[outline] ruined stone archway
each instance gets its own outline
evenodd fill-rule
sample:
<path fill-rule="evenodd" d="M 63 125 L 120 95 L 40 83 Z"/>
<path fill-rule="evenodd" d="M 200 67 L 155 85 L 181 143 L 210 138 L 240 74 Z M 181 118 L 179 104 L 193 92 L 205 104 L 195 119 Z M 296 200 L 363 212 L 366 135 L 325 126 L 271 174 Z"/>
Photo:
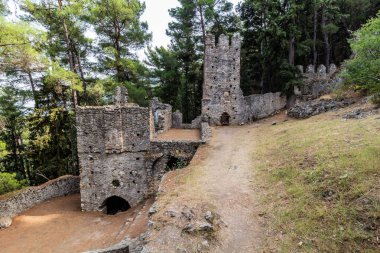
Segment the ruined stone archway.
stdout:
<path fill-rule="evenodd" d="M 104 201 L 101 207 L 103 210 L 103 212 L 109 215 L 114 215 L 120 212 L 122 212 L 126 211 L 131 208 L 130 204 L 124 199 L 120 197 L 116 196 L 111 196 Z"/>
<path fill-rule="evenodd" d="M 222 126 L 226 126 L 230 125 L 230 115 L 226 112 L 225 112 L 221 115 L 220 122 L 220 123 Z"/>

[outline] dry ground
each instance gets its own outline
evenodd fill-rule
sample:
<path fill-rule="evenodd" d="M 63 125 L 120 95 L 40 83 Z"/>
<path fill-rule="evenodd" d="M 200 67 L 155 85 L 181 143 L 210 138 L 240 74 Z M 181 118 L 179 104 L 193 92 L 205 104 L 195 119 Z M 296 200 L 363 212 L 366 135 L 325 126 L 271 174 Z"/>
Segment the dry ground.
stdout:
<path fill-rule="evenodd" d="M 79 194 L 75 194 L 69 196 L 52 199 L 34 207 L 18 216 L 14 218 L 12 226 L 4 230 L 0 230 L 0 253 L 67 253 L 81 252 L 93 249 L 108 247 L 121 241 L 127 236 L 133 238 L 138 236 L 146 230 L 147 218 L 147 212 L 149 208 L 149 202 L 145 208 L 141 206 L 113 216 L 109 216 L 101 213 L 89 212 L 81 212 L 80 207 L 80 198 Z M 137 214 L 142 211 L 141 215 Z"/>
<path fill-rule="evenodd" d="M 348 108 L 323 114 L 306 120 L 290 120 L 283 114 L 247 126 L 214 128 L 211 141 L 199 149 L 190 165 L 184 169 L 167 174 L 162 184 L 156 204 L 159 211 L 151 217 L 154 224 L 148 245 L 151 252 L 167 253 L 212 252 L 229 253 L 286 252 L 380 252 L 380 112 L 367 104 L 357 104 Z M 187 233 L 188 224 L 203 222 L 201 214 L 208 210 L 219 216 L 226 226 L 215 227 L 213 233 Z M 346 120 L 341 117 L 359 108 L 369 113 L 364 118 Z M 194 214 L 195 221 L 185 220 L 188 209 Z"/>
<path fill-rule="evenodd" d="M 201 134 L 199 129 L 169 129 L 169 130 L 164 132 L 164 133 L 159 134 L 156 139 L 159 140 L 163 140 L 168 141 L 166 140 L 177 141 L 199 141 L 201 138 Z"/>

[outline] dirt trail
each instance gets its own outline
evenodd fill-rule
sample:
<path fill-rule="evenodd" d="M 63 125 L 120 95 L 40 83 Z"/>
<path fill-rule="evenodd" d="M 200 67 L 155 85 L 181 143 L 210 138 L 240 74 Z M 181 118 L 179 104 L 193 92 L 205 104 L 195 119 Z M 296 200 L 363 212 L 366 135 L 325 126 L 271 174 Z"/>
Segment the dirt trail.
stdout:
<path fill-rule="evenodd" d="M 249 127 L 231 127 L 227 128 L 218 128 L 213 131 L 213 137 L 208 148 L 207 158 L 201 163 L 205 171 L 205 175 L 200 179 L 203 190 L 213 202 L 222 218 L 228 227 L 221 230 L 221 245 L 215 248 L 213 252 L 258 252 L 254 249 L 259 245 L 260 227 L 258 221 L 257 208 L 257 203 L 254 197 L 252 180 L 253 166 L 251 148 L 253 140 L 249 136 Z"/>
<path fill-rule="evenodd" d="M 258 252 L 261 236 L 263 236 L 258 207 L 255 197 L 253 156 L 251 151 L 254 146 L 254 125 L 237 127 L 219 127 L 213 129 L 213 137 L 208 144 L 200 148 L 189 166 L 185 169 L 168 174 L 162 185 L 164 196 L 158 198 L 157 204 L 162 210 L 153 219 L 157 222 L 163 223 L 163 229 L 153 230 L 149 247 L 152 252 L 178 252 L 179 248 L 187 249 L 186 252 L 192 252 L 198 248 L 192 244 L 189 250 L 189 243 L 185 240 L 181 243 L 181 236 L 166 241 L 165 237 L 175 237 L 175 232 L 169 231 L 168 226 L 174 230 L 181 229 L 179 225 L 170 224 L 170 220 L 164 219 L 165 210 L 187 206 L 194 208 L 201 206 L 204 202 L 207 206 L 212 206 L 214 211 L 221 216 L 221 220 L 226 224 L 217 235 L 217 243 L 211 243 L 207 250 L 211 252 L 240 253 Z M 198 243 L 192 240 L 191 244 Z"/>

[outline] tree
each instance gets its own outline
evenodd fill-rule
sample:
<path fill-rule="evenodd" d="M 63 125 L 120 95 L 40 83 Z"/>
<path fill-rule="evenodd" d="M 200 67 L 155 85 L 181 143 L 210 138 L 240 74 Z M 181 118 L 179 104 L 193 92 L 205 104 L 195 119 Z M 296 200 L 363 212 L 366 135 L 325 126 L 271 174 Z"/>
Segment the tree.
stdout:
<path fill-rule="evenodd" d="M 40 74 L 46 69 L 47 61 L 39 51 L 38 49 L 44 41 L 44 33 L 41 32 L 32 28 L 27 24 L 23 22 L 11 23 L 0 18 L 0 56 L 1 60 L 0 67 L 0 71 L 8 74 L 9 80 L 13 76 L 17 77 L 18 82 L 29 82 L 36 107 L 38 107 L 38 99 L 35 74 Z"/>
<path fill-rule="evenodd" d="M 1 159 L 2 167 L 7 172 L 13 172 L 17 173 L 18 177 L 24 179 L 29 179 L 30 172 L 25 165 L 24 140 L 23 132 L 24 128 L 23 123 L 26 110 L 24 106 L 26 99 L 26 94 L 20 91 L 13 86 L 8 85 L 0 89 L 0 119 L 4 125 L 2 130 L 0 133 L 0 140 L 6 144 L 6 148 L 9 152 Z"/>
<path fill-rule="evenodd" d="M 376 18 L 372 19 L 360 29 L 354 33 L 354 38 L 349 41 L 355 56 L 353 59 L 347 61 L 343 75 L 346 79 L 346 83 L 353 86 L 357 89 L 363 89 L 375 95 L 375 102 L 380 104 L 380 71 L 379 73 L 380 65 L 380 12 Z"/>
<path fill-rule="evenodd" d="M 145 9 L 145 5 L 137 0 L 98 0 L 96 1 L 91 1 L 89 6 L 90 12 L 89 20 L 96 30 L 99 40 L 98 46 L 97 50 L 100 70 L 113 75 L 118 82 L 132 81 L 133 77 L 133 70 L 136 66 L 137 62 L 134 60 L 135 56 L 134 51 L 143 47 L 150 40 L 151 35 L 148 31 L 148 26 L 146 22 L 141 22 L 140 19 Z"/>
<path fill-rule="evenodd" d="M 88 0 L 71 0 L 67 1 L 57 0 L 25 0 L 23 8 L 30 15 L 23 17 L 28 21 L 32 21 L 37 22 L 46 29 L 47 39 L 44 47 L 51 61 L 58 62 L 63 66 L 67 66 L 70 71 L 77 74 L 81 78 L 84 85 L 84 97 L 86 97 L 87 88 L 84 71 L 84 63 L 88 54 L 88 49 L 90 40 L 85 37 L 85 25 L 83 20 L 84 7 Z M 78 92 L 76 89 L 72 89 L 72 100 L 74 107 L 79 103 Z"/>

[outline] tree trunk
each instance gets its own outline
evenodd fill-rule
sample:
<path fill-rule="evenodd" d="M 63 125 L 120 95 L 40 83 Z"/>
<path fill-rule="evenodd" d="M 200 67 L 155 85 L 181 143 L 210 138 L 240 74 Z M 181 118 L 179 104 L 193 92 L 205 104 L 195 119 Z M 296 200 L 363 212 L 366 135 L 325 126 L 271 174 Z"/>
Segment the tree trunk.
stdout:
<path fill-rule="evenodd" d="M 64 35 L 67 47 L 67 52 L 69 63 L 70 70 L 75 73 L 76 73 L 75 68 L 74 57 L 70 40 L 69 32 L 67 26 L 66 21 L 63 17 L 62 20 L 64 31 Z M 78 104 L 78 100 L 77 91 L 73 89 L 72 90 L 72 94 L 74 106 L 74 109 Z M 59 9 L 62 10 L 62 0 L 58 0 Z"/>
<path fill-rule="evenodd" d="M 35 108 L 38 108 L 39 107 L 39 103 L 38 98 L 36 92 L 35 85 L 33 79 L 33 78 L 30 71 L 27 72 L 28 76 L 31 86 L 33 96 L 35 103 Z"/>
<path fill-rule="evenodd" d="M 330 51 L 331 51 L 328 34 L 325 30 L 324 28 L 325 28 L 327 20 L 326 13 L 326 6 L 323 6 L 322 9 L 322 22 L 321 20 L 324 41 L 325 57 L 325 64 L 327 73 L 329 73 L 330 57 Z"/>
<path fill-rule="evenodd" d="M 316 3 L 316 1 L 314 1 L 315 5 L 314 6 L 314 21 L 313 36 L 313 61 L 314 71 L 316 71 L 317 65 L 318 54 L 316 45 L 317 41 L 317 36 L 318 18 L 318 9 Z"/>
<path fill-rule="evenodd" d="M 295 39 L 293 35 L 289 40 L 289 64 L 294 66 L 295 62 Z"/>

